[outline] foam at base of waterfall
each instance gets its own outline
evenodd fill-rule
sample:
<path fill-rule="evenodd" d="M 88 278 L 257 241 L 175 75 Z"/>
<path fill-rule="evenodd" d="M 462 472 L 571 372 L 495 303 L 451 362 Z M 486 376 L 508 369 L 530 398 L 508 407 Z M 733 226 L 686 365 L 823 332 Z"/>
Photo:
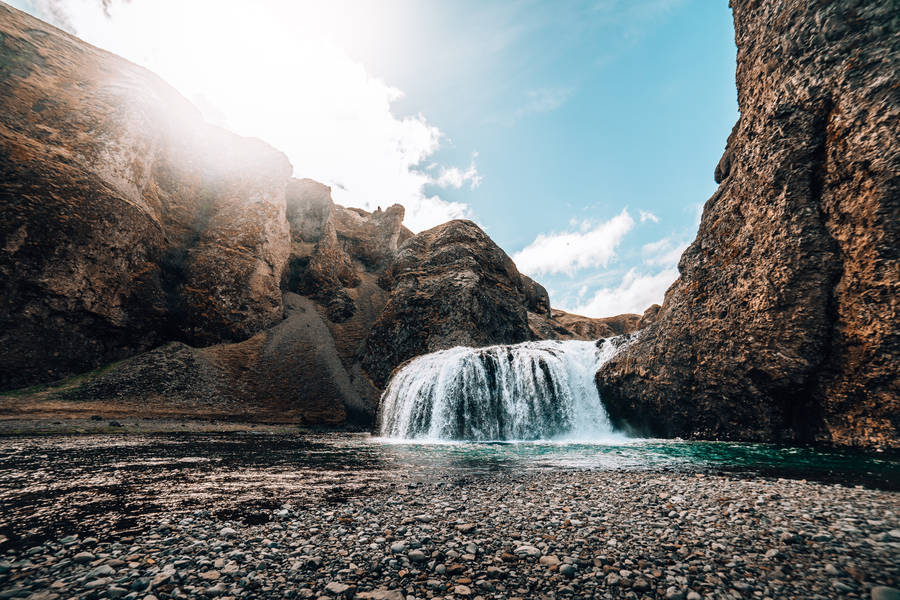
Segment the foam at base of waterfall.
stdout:
<path fill-rule="evenodd" d="M 619 351 L 623 340 L 610 341 L 598 347 L 594 341 L 545 341 L 477 348 L 458 347 L 417 357 L 401 368 L 391 379 L 382 397 L 380 413 L 380 434 L 385 437 L 423 440 L 471 440 L 484 441 L 553 439 L 574 441 L 621 440 L 624 436 L 613 431 L 594 382 L 595 371 Z"/>

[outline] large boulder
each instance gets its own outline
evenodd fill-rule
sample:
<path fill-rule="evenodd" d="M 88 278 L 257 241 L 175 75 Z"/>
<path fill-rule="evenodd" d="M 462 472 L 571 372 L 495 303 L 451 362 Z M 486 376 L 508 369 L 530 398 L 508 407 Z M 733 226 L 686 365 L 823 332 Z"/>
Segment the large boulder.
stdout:
<path fill-rule="evenodd" d="M 632 346 L 600 370 L 596 380 L 613 421 L 655 435 L 751 440 L 822 440 L 846 444 L 899 444 L 900 409 L 900 140 L 897 133 L 900 120 L 900 10 L 894 1 L 732 0 L 737 44 L 737 81 L 740 116 L 714 175 L 721 186 L 706 203 L 697 237 L 680 259 L 680 274 L 653 321 Z"/>
<path fill-rule="evenodd" d="M 528 301 L 522 279 L 513 262 L 476 224 L 467 220 L 454 220 L 418 234 L 402 244 L 395 259 L 381 277 L 380 282 L 391 293 L 387 303 L 368 337 L 363 365 L 375 384 L 383 388 L 393 369 L 414 356 L 459 345 L 480 346 L 502 343 L 516 343 L 532 339 L 527 312 Z"/>
<path fill-rule="evenodd" d="M 0 327 L 0 389 L 49 380 L 117 360 L 171 339 L 201 344 L 244 339 L 281 320 L 283 311 L 280 282 L 290 249 L 283 193 L 292 168 L 284 155 L 261 142 L 240 137 L 206 124 L 193 106 L 153 74 L 0 3 Z"/>

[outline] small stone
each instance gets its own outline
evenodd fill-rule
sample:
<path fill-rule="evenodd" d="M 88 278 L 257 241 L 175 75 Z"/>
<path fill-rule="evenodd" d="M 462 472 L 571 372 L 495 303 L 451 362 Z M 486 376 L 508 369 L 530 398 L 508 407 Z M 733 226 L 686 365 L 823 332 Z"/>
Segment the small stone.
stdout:
<path fill-rule="evenodd" d="M 115 569 L 108 565 L 100 565 L 92 570 L 89 574 L 89 577 L 103 577 L 110 576 L 115 574 Z"/>
<path fill-rule="evenodd" d="M 376 590 L 365 592 L 361 592 L 356 594 L 355 598 L 359 600 L 406 600 L 403 593 L 400 589 L 388 590 L 381 589 L 383 590 Z"/>
<path fill-rule="evenodd" d="M 538 557 L 542 554 L 540 550 L 533 546 L 527 545 L 516 548 L 515 553 L 517 555 L 533 557 Z"/>
<path fill-rule="evenodd" d="M 419 550 L 412 550 L 408 553 L 408 557 L 410 561 L 417 563 L 425 562 L 428 557 L 423 551 Z"/>
<path fill-rule="evenodd" d="M 692 590 L 688 592 L 686 596 L 686 600 L 702 600 L 702 598 L 699 593 L 696 592 Z"/>
<path fill-rule="evenodd" d="M 103 578 L 95 579 L 88 582 L 84 585 L 85 589 L 95 589 L 106 586 L 112 581 L 108 576 Z"/>
<path fill-rule="evenodd" d="M 226 538 L 235 536 L 238 532 L 236 530 L 230 527 L 224 527 L 219 530 L 219 535 Z"/>
<path fill-rule="evenodd" d="M 799 536 L 793 533 L 789 532 L 784 532 L 779 536 L 779 541 L 785 544 L 791 544 L 795 543 L 799 540 Z"/>
<path fill-rule="evenodd" d="M 547 567 L 551 567 L 559 565 L 560 561 L 557 556 L 553 555 L 549 555 L 543 556 L 538 560 L 540 564 Z"/>
<path fill-rule="evenodd" d="M 128 593 L 128 590 L 125 588 L 117 586 L 112 586 L 106 589 L 107 595 L 111 598 L 119 598 L 123 596 Z"/>
<path fill-rule="evenodd" d="M 396 554 L 401 554 L 407 552 L 408 548 L 408 544 L 404 541 L 399 541 L 394 543 L 390 547 L 391 553 Z"/>
<path fill-rule="evenodd" d="M 141 577 L 136 579 L 131 583 L 130 588 L 135 591 L 142 591 L 147 589 L 150 585 L 151 581 L 149 577 Z"/>
<path fill-rule="evenodd" d="M 673 586 L 671 586 L 665 591 L 665 596 L 666 600 L 683 600 L 685 597 L 684 593 Z"/>
<path fill-rule="evenodd" d="M 199 577 L 206 580 L 211 581 L 217 580 L 220 576 L 220 572 L 216 570 L 210 570 L 199 573 Z"/>
<path fill-rule="evenodd" d="M 505 576 L 505 572 L 500 568 L 495 566 L 491 566 L 486 569 L 486 573 L 488 577 L 493 578 L 501 578 Z"/>
<path fill-rule="evenodd" d="M 332 595 L 338 596 L 343 594 L 349 590 L 350 586 L 347 585 L 340 582 L 332 581 L 325 586 L 325 591 Z"/>
<path fill-rule="evenodd" d="M 205 589 L 204 592 L 205 595 L 215 597 L 220 596 L 228 591 L 228 589 L 223 582 L 217 582 L 216 584 Z"/>
<path fill-rule="evenodd" d="M 453 589 L 454 594 L 461 596 L 468 596 L 472 594 L 472 590 L 468 586 L 464 585 L 456 585 Z"/>
<path fill-rule="evenodd" d="M 89 563 L 95 559 L 95 555 L 89 552 L 84 551 L 78 553 L 72 557 L 72 561 L 79 564 Z"/>
<path fill-rule="evenodd" d="M 840 593 L 848 593 L 854 591 L 853 587 L 839 580 L 835 580 L 831 582 L 833 588 Z"/>
<path fill-rule="evenodd" d="M 567 564 L 560 565 L 559 569 L 559 573 L 567 577 L 574 577 L 577 572 L 577 567 L 573 564 Z"/>
<path fill-rule="evenodd" d="M 876 586 L 871 589 L 871 600 L 900 600 L 900 591 L 899 589 L 887 586 Z"/>

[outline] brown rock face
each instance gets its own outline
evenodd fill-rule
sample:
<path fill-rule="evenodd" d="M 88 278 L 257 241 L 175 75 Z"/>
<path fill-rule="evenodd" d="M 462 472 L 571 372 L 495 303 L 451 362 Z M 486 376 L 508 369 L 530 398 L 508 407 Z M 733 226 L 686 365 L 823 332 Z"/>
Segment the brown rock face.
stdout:
<path fill-rule="evenodd" d="M 243 339 L 283 318 L 280 282 L 290 249 L 283 190 L 292 169 L 285 156 L 259 141 L 242 138 L 205 124 L 192 106 L 153 74 L 0 4 L 0 328 L 0 389 L 56 378 L 128 356 L 171 338 L 200 343 Z"/>
<path fill-rule="evenodd" d="M 597 318 L 591 318 L 573 314 L 561 310 L 554 309 L 551 315 L 558 324 L 572 332 L 576 339 L 594 340 L 621 335 L 633 333 L 639 329 L 638 325 L 641 319 L 640 315 L 627 313 L 611 317 Z"/>
<path fill-rule="evenodd" d="M 732 0 L 738 50 L 737 87 L 741 114 L 715 173 L 720 187 L 707 202 L 697 238 L 680 259 L 680 278 L 670 289 L 654 323 L 646 329 L 636 343 L 598 372 L 597 383 L 614 421 L 659 435 L 756 440 L 825 440 L 845 444 L 898 444 L 900 419 L 900 221 L 900 84 L 900 11 L 893 1 Z"/>
<path fill-rule="evenodd" d="M 381 285 L 390 291 L 390 298 L 368 338 L 363 364 L 376 386 L 383 387 L 394 368 L 414 356 L 459 345 L 476 346 L 527 341 L 532 336 L 528 326 L 527 301 L 522 278 L 511 259 L 473 222 L 465 220 L 454 220 L 414 236 L 401 246 L 394 261 L 381 277 Z"/>

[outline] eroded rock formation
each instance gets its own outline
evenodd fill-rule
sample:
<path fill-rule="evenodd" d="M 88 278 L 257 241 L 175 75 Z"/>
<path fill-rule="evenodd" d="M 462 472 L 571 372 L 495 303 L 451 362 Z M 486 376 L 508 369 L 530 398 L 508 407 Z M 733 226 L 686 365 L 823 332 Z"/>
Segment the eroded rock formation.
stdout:
<path fill-rule="evenodd" d="M 900 161 L 900 84 L 900 7 L 890 0 L 868 1 L 732 0 L 737 44 L 737 81 L 740 116 L 714 175 L 720 187 L 706 203 L 697 238 L 680 259 L 680 278 L 669 290 L 655 320 L 633 346 L 598 372 L 597 383 L 615 421 L 656 435 L 755 440 L 823 440 L 849 444 L 898 444 L 900 419 Z"/>
<path fill-rule="evenodd" d="M 382 387 L 393 369 L 404 361 L 417 355 L 458 345 L 479 346 L 501 343 L 515 343 L 531 339 L 528 323 L 526 294 L 523 280 L 512 260 L 474 223 L 464 220 L 454 220 L 421 233 L 409 239 L 400 249 L 395 259 L 381 277 L 380 284 L 392 294 L 369 336 L 364 364 L 377 386 Z"/>
<path fill-rule="evenodd" d="M 150 72 L 0 4 L 0 297 L 0 389 L 51 379 L 86 370 L 175 338 L 194 343 L 244 339 L 282 319 L 281 276 L 291 248 L 285 217 L 284 188 L 292 168 L 284 155 L 259 141 L 242 138 L 206 124 L 194 107 Z"/>

